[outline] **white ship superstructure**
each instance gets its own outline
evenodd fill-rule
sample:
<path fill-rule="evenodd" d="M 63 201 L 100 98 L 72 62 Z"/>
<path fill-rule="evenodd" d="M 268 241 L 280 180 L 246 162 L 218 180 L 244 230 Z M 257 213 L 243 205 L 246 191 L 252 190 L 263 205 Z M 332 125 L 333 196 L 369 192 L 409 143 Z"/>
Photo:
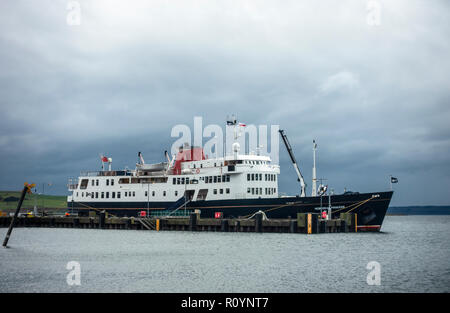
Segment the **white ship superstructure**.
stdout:
<path fill-rule="evenodd" d="M 176 201 L 186 193 L 189 200 L 253 199 L 278 197 L 278 175 L 280 171 L 278 165 L 272 165 L 269 156 L 248 155 L 228 156 L 220 158 L 185 161 L 181 160 L 181 171 L 176 174 L 177 159 L 172 167 L 165 164 L 167 169 L 159 171 L 143 168 L 138 168 L 134 170 L 83 172 L 75 183 L 72 179 L 69 183 L 69 189 L 74 194 L 68 197 L 68 201 L 85 202 L 171 202 Z M 183 149 L 179 156 L 202 148 L 192 148 L 188 147 Z"/>
<path fill-rule="evenodd" d="M 82 204 L 87 203 L 91 204 L 102 203 L 106 207 L 108 202 L 115 204 L 111 207 L 126 207 L 128 203 L 141 203 L 143 208 L 147 207 L 144 203 L 152 203 L 151 207 L 155 207 L 155 203 L 163 203 L 179 201 L 186 193 L 186 201 L 234 200 L 241 199 L 251 199 L 274 198 L 278 197 L 278 176 L 280 172 L 279 166 L 272 163 L 269 156 L 257 155 L 253 153 L 247 154 L 239 154 L 240 147 L 238 143 L 234 142 L 232 146 L 232 155 L 207 159 L 201 147 L 192 147 L 186 144 L 180 148 L 176 156 L 171 160 L 166 152 L 167 162 L 146 164 L 142 154 L 138 152 L 139 162 L 134 170 L 111 170 L 112 159 L 101 156 L 102 161 L 108 162 L 109 170 L 82 173 L 78 179 L 69 179 L 69 189 L 72 193 L 68 198 L 68 203 L 74 202 Z M 235 134 L 235 141 L 238 137 L 236 130 L 240 125 L 234 120 Z"/>

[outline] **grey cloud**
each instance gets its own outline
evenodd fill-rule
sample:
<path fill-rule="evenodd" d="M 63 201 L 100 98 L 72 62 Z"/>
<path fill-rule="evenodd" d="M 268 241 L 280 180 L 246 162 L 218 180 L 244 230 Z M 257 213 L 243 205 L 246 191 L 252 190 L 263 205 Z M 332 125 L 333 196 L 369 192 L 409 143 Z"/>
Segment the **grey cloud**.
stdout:
<path fill-rule="evenodd" d="M 81 170 L 98 168 L 98 152 L 105 152 L 113 157 L 113 166 L 133 166 L 138 150 L 156 161 L 161 160 L 163 151 L 171 147 L 170 129 L 177 124 L 192 124 L 193 116 L 203 116 L 205 124 L 222 124 L 227 114 L 235 113 L 247 124 L 278 124 L 286 130 L 306 177 L 311 180 L 311 142 L 314 137 L 319 143 L 319 173 L 341 192 L 344 187 L 366 191 L 386 189 L 388 174 L 400 176 L 393 204 L 448 204 L 449 200 L 445 187 L 449 184 L 450 114 L 448 83 L 449 61 L 449 5 L 444 1 L 382 1 L 381 26 L 371 27 L 366 24 L 366 3 L 351 1 L 287 1 L 282 4 L 271 1 L 104 1 L 81 1 L 82 24 L 73 28 L 66 24 L 66 1 L 5 1 L 1 3 L 0 36 L 0 189 L 15 189 L 31 176 L 35 181 L 52 180 L 54 193 L 64 194 L 66 179 Z M 281 177 L 280 189 L 288 193 L 298 192 L 295 176 L 283 147 L 280 146 Z"/>

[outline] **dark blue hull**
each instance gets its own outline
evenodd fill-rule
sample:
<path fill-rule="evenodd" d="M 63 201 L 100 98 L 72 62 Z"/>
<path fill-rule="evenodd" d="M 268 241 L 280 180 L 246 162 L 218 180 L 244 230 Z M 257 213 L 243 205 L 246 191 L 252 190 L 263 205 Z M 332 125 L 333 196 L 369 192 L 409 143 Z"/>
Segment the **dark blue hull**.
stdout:
<path fill-rule="evenodd" d="M 265 212 L 268 218 L 286 218 L 290 217 L 295 218 L 298 213 L 318 213 L 317 208 L 321 206 L 322 200 L 322 207 L 328 207 L 328 196 L 321 197 L 288 197 L 265 199 L 250 199 L 228 200 L 206 201 L 197 201 L 188 203 L 186 207 L 187 211 L 200 210 L 200 216 L 204 218 L 213 218 L 216 212 L 222 212 L 223 218 L 230 218 L 247 217 L 260 210 Z M 385 192 L 350 194 L 335 195 L 331 196 L 331 202 L 333 218 L 338 217 L 340 213 L 350 212 L 357 213 L 359 227 L 371 230 L 379 230 L 381 226 L 393 194 L 393 191 Z M 82 202 L 84 203 L 73 202 L 73 208 L 77 210 L 80 215 L 87 215 L 90 210 L 97 209 L 101 209 L 117 216 L 137 216 L 140 211 L 149 209 L 150 215 L 166 215 L 173 211 L 173 202 Z M 184 213 L 184 208 L 180 208 L 177 213 Z M 72 203 L 68 202 L 68 207 L 72 208 Z"/>

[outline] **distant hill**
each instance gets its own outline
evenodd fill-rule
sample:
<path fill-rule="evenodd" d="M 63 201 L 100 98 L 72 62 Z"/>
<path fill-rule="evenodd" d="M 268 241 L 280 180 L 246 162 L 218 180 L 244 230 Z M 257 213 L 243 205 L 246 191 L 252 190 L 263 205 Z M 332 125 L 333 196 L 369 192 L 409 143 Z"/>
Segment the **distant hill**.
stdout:
<path fill-rule="evenodd" d="M 389 214 L 393 215 L 397 214 L 406 215 L 450 215 L 450 206 L 404 206 L 400 207 L 389 207 L 387 212 L 388 216 Z"/>
<path fill-rule="evenodd" d="M 27 194 L 23 203 L 22 208 L 27 209 L 32 209 L 35 204 L 39 208 L 45 207 L 46 208 L 56 209 L 63 208 L 67 208 L 67 196 L 55 196 L 47 195 L 31 194 Z M 10 210 L 16 208 L 21 195 L 21 191 L 0 191 L 0 210 Z"/>

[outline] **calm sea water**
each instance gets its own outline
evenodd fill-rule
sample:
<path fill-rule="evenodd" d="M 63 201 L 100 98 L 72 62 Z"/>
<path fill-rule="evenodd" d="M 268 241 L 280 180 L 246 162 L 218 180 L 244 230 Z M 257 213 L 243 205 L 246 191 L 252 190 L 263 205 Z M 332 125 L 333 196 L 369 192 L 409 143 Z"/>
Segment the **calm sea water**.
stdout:
<path fill-rule="evenodd" d="M 450 292 L 450 216 L 387 216 L 381 233 L 322 234 L 318 235 L 285 234 L 160 232 L 148 231 L 28 228 L 18 228 L 14 230 L 7 249 L 0 248 L 0 292 Z M 69 286 L 65 280 L 69 272 L 65 265 L 70 261 L 78 261 L 81 267 L 81 286 Z M 369 271 L 366 267 L 369 261 L 377 261 L 381 266 L 381 285 L 367 285 L 366 277 Z M 1 227 L 0 234 L 2 241 L 7 231 Z"/>

